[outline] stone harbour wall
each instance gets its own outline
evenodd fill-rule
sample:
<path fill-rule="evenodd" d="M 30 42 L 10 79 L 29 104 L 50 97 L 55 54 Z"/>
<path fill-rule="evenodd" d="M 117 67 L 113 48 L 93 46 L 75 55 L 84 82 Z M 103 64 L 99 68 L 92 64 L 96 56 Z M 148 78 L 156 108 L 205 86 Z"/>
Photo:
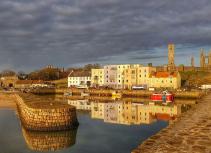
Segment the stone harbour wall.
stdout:
<path fill-rule="evenodd" d="M 17 104 L 18 111 L 22 125 L 28 130 L 39 131 L 56 131 L 67 130 L 72 128 L 78 125 L 77 115 L 76 112 L 76 108 L 72 106 L 67 105 L 65 108 L 64 106 L 60 107 L 56 106 L 55 108 L 49 106 L 49 108 L 45 106 L 44 108 L 40 107 L 36 108 L 29 105 L 25 103 L 23 99 L 20 95 L 16 94 Z M 36 106 L 35 103 L 34 106 Z"/>

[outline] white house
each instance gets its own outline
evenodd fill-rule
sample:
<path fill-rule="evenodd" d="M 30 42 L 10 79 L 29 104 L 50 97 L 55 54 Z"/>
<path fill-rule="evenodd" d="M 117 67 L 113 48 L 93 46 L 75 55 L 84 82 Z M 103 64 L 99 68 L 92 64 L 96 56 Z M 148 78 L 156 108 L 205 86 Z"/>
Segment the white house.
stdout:
<path fill-rule="evenodd" d="M 90 72 L 86 71 L 71 71 L 69 75 L 68 76 L 68 87 L 74 86 L 79 87 L 89 87 L 91 84 L 91 76 Z"/>

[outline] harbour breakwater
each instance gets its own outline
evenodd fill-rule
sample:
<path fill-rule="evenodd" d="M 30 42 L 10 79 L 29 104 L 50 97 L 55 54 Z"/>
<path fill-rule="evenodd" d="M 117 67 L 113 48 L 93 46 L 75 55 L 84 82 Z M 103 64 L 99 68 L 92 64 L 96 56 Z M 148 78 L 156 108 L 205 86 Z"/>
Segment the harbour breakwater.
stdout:
<path fill-rule="evenodd" d="M 17 100 L 17 107 L 21 122 L 24 128 L 28 130 L 37 131 L 58 131 L 71 129 L 77 126 L 78 126 L 77 114 L 76 113 L 76 108 L 67 104 L 52 102 L 36 101 L 36 99 L 34 98 L 29 98 L 31 97 L 27 94 L 15 94 L 15 96 Z"/>
<path fill-rule="evenodd" d="M 63 94 L 68 92 L 72 94 L 73 95 L 81 95 L 84 93 L 88 94 L 91 96 L 101 96 L 112 97 L 112 95 L 116 95 L 117 94 L 121 95 L 122 98 L 131 97 L 149 97 L 152 95 L 153 91 L 143 90 L 122 90 L 104 89 L 85 89 L 67 88 L 57 89 L 43 88 L 40 88 L 32 90 L 31 89 L 31 93 L 36 94 Z M 176 98 L 181 98 L 194 99 L 203 97 L 205 94 L 205 92 L 203 91 L 175 91 L 174 93 Z"/>

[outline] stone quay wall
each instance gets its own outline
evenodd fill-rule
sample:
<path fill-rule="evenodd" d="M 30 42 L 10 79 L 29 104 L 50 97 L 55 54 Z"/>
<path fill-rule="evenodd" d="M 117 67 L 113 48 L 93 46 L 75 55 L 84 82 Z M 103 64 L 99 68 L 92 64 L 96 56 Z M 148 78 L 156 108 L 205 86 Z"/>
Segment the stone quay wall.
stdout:
<path fill-rule="evenodd" d="M 143 90 L 123 90 L 105 89 L 80 89 L 72 88 L 70 89 L 66 88 L 58 89 L 40 88 L 41 89 L 37 89 L 30 91 L 34 94 L 63 94 L 66 92 L 70 92 L 74 95 L 81 95 L 81 93 L 89 93 L 90 96 L 102 96 L 111 97 L 112 95 L 112 93 L 117 92 L 121 94 L 123 98 L 124 96 L 125 98 L 130 97 L 143 97 L 148 98 L 152 95 L 153 91 Z M 174 92 L 175 98 L 181 98 L 194 99 L 203 97 L 205 94 L 205 92 L 201 91 L 176 91 Z"/>
<path fill-rule="evenodd" d="M 199 103 L 195 105 L 188 111 L 184 113 L 173 122 L 172 122 L 165 128 L 156 134 L 152 136 L 142 143 L 135 149 L 130 153 L 211 153 L 211 97 L 211 93 L 207 93 L 209 94 L 207 95 L 201 99 L 200 99 Z"/>
<path fill-rule="evenodd" d="M 68 105 L 65 108 L 64 106 L 60 107 L 53 107 L 49 106 L 49 109 L 46 105 L 44 108 L 40 107 L 36 108 L 29 105 L 25 103 L 22 97 L 17 94 L 16 95 L 18 112 L 23 126 L 28 130 L 37 131 L 58 131 L 71 129 L 76 126 L 78 125 L 77 115 L 76 112 L 76 108 L 72 106 Z M 36 106 L 35 103 L 34 106 Z"/>
<path fill-rule="evenodd" d="M 27 145 L 31 150 L 44 152 L 45 151 L 55 151 L 64 149 L 70 147 L 75 144 L 77 132 L 77 128 L 72 129 L 67 131 L 47 132 L 41 132 L 33 131 L 29 131 L 24 128 L 22 128 L 22 132 Z"/>

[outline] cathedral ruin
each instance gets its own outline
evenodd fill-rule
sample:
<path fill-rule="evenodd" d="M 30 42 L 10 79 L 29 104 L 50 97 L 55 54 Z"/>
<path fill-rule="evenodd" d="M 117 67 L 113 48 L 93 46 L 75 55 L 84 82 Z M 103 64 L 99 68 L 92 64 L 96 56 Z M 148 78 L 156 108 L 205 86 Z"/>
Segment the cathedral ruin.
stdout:
<path fill-rule="evenodd" d="M 206 56 L 204 49 L 201 49 L 200 58 L 200 67 L 206 69 L 211 69 L 211 50 L 208 54 L 208 56 Z"/>

